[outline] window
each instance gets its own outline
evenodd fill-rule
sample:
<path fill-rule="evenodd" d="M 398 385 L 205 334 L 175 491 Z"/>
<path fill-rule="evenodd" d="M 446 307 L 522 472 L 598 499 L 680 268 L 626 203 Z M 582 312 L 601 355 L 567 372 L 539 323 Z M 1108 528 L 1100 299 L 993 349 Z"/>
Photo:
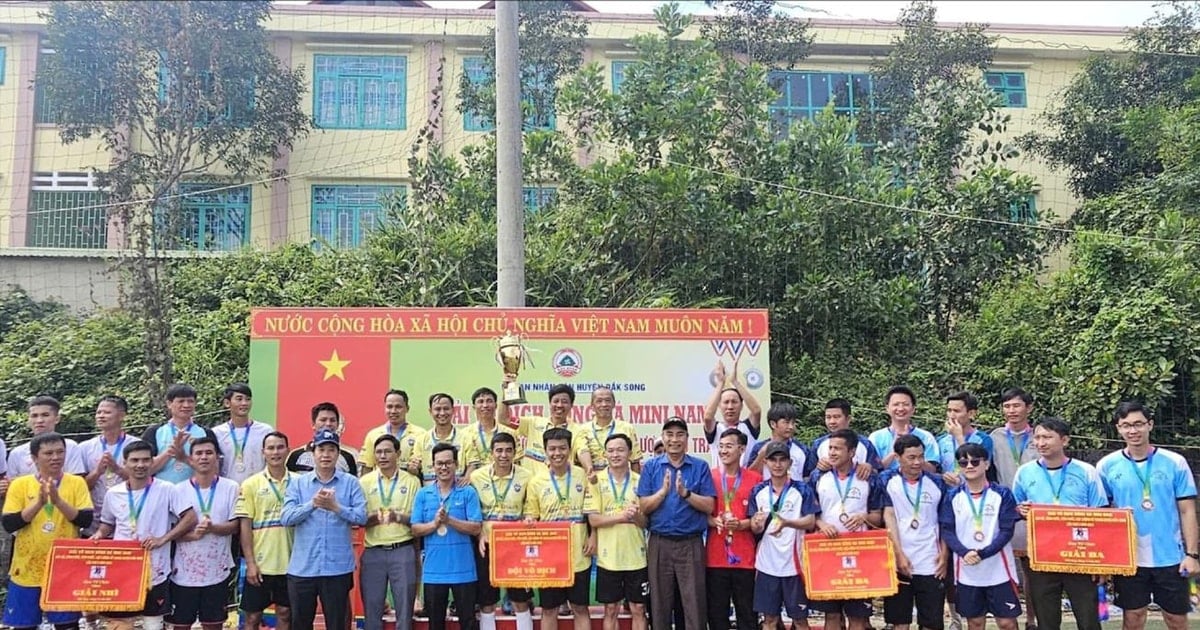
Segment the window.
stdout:
<path fill-rule="evenodd" d="M 28 218 L 27 247 L 36 247 L 80 249 L 105 249 L 107 244 L 107 195 L 98 188 L 93 175 L 85 172 L 40 172 L 35 174 L 32 184 L 31 203 Z"/>
<path fill-rule="evenodd" d="M 4 84 L 5 77 L 6 59 L 6 47 L 0 47 L 0 85 Z"/>
<path fill-rule="evenodd" d="M 1009 208 L 1011 221 L 1016 222 L 1030 224 L 1036 224 L 1038 220 L 1036 205 L 1036 196 L 1031 194 L 1019 201 L 1012 203 Z"/>
<path fill-rule="evenodd" d="M 553 187 L 525 187 L 522 189 L 523 197 L 523 205 L 526 212 L 535 212 L 543 209 L 554 203 L 557 199 L 557 189 Z"/>
<path fill-rule="evenodd" d="M 1004 106 L 1014 108 L 1023 108 L 1027 107 L 1025 76 L 1023 72 L 985 72 L 985 81 L 991 89 L 1002 97 Z"/>
<path fill-rule="evenodd" d="M 205 110 L 195 111 L 196 126 L 203 126 L 215 120 L 224 121 L 232 120 L 234 126 L 242 126 L 248 123 L 255 100 L 255 83 L 248 79 L 235 79 L 225 80 L 217 78 L 210 71 L 202 71 L 198 77 L 199 85 L 195 93 L 189 95 L 185 93 L 184 97 L 194 97 L 196 102 L 191 102 L 189 98 L 184 98 L 185 106 L 184 115 L 193 108 L 205 107 Z M 164 63 L 160 63 L 158 72 L 159 78 L 159 100 L 164 103 L 171 97 L 173 85 L 175 78 Z M 223 87 L 227 90 L 224 107 L 218 112 L 208 103 L 203 102 L 203 96 L 218 93 L 217 87 Z"/>
<path fill-rule="evenodd" d="M 772 85 L 781 95 L 770 108 L 772 118 L 780 130 L 785 129 L 795 120 L 813 118 L 832 101 L 835 113 L 853 116 L 860 112 L 873 109 L 874 79 L 867 73 L 837 73 L 806 71 L 772 71 L 769 76 Z"/>
<path fill-rule="evenodd" d="M 45 92 L 42 81 L 34 81 L 35 96 L 35 124 L 57 125 L 62 122 L 63 113 L 58 106 Z M 98 86 L 92 91 L 92 115 L 105 119 L 112 100 L 107 97 L 107 93 L 104 87 Z M 39 75 L 42 69 L 41 65 L 46 57 L 56 54 L 55 49 L 41 48 L 39 52 L 38 69 Z M 98 64 L 94 59 L 85 62 L 86 69 L 95 73 L 98 69 Z"/>
<path fill-rule="evenodd" d="M 612 91 L 614 94 L 621 92 L 621 86 L 624 82 L 627 68 L 634 62 L 627 60 L 619 60 L 611 62 L 611 71 Z"/>
<path fill-rule="evenodd" d="M 403 191 L 404 187 L 392 186 L 325 185 L 312 187 L 311 235 L 318 248 L 322 243 L 339 248 L 356 247 L 362 244 L 367 233 L 382 221 L 386 214 L 385 197 Z"/>
<path fill-rule="evenodd" d="M 212 183 L 193 183 L 180 186 L 179 191 L 181 197 L 169 200 L 155 215 L 156 237 L 160 239 L 160 244 L 164 249 L 205 251 L 235 251 L 246 245 L 249 239 L 249 222 L 251 214 L 251 191 L 249 185 L 229 188 L 222 184 Z"/>
<path fill-rule="evenodd" d="M 466 57 L 464 61 L 464 73 L 468 80 L 475 85 L 483 84 L 491 79 L 491 71 L 487 68 L 483 57 Z M 531 113 L 524 118 L 523 128 L 528 129 L 554 130 L 556 123 L 553 111 L 549 111 L 540 116 L 535 113 Z M 494 122 L 477 112 L 468 111 L 464 113 L 464 131 L 490 131 L 494 129 Z M 540 71 L 534 79 L 533 89 L 541 91 L 546 89 L 546 77 Z M 532 99 L 528 93 L 522 95 L 522 102 L 524 106 L 529 107 L 534 103 Z"/>
<path fill-rule="evenodd" d="M 317 126 L 328 129 L 370 129 L 401 130 L 406 128 L 406 56 L 370 56 L 316 55 L 314 62 L 314 109 Z"/>

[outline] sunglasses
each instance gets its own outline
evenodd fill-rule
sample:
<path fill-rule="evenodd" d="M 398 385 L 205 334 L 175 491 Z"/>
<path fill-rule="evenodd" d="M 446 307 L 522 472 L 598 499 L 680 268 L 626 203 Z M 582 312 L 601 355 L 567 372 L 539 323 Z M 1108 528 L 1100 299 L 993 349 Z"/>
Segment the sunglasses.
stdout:
<path fill-rule="evenodd" d="M 963 468 L 973 467 L 978 466 L 985 461 L 985 459 L 979 458 L 962 458 L 957 460 L 959 466 Z"/>

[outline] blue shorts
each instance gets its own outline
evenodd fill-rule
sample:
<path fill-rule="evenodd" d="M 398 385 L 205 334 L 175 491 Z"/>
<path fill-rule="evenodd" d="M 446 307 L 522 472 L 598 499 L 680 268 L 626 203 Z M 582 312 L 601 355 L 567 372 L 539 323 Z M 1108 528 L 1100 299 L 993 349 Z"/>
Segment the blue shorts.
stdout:
<path fill-rule="evenodd" d="M 967 619 L 984 617 L 989 613 L 997 618 L 1015 618 L 1021 615 L 1022 611 L 1016 585 L 1011 582 L 1005 582 L 994 586 L 983 587 L 958 584 L 956 596 L 958 613 Z"/>
<path fill-rule="evenodd" d="M 770 575 L 760 571 L 755 574 L 753 605 L 753 610 L 758 613 L 778 618 L 781 610 L 786 610 L 789 619 L 806 619 L 808 615 L 808 603 L 801 576 L 792 576 L 782 577 Z"/>
<path fill-rule="evenodd" d="M 7 598 L 2 622 L 9 627 L 18 628 L 24 628 L 41 626 L 43 613 L 40 607 L 41 588 L 16 585 L 10 580 L 8 584 Z M 57 625 L 76 624 L 81 617 L 81 612 L 47 612 L 45 615 L 50 624 Z"/>

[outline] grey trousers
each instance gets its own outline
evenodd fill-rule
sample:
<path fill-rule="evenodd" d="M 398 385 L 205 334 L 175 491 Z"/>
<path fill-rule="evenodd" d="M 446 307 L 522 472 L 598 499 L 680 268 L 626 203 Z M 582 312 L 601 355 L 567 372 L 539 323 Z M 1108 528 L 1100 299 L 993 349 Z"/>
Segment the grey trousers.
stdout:
<path fill-rule="evenodd" d="M 651 534 L 648 542 L 647 553 L 651 608 L 651 626 L 656 630 L 671 630 L 676 586 L 682 600 L 685 623 L 688 630 L 702 630 L 707 627 L 706 600 L 706 549 L 700 534 L 681 541 Z"/>
<path fill-rule="evenodd" d="M 396 630 L 412 630 L 413 607 L 417 586 L 416 557 L 414 544 L 395 549 L 365 548 L 361 560 L 361 592 L 364 609 L 364 630 L 383 630 L 382 617 L 385 609 L 387 592 L 390 584 L 396 618 Z"/>

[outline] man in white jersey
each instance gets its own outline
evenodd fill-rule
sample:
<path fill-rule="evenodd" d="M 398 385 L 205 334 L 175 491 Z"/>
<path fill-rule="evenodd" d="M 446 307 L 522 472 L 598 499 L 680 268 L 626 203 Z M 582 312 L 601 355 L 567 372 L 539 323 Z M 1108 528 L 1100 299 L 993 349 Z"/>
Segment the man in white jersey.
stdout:
<path fill-rule="evenodd" d="M 272 426 L 251 420 L 252 396 L 249 386 L 244 383 L 233 383 L 224 389 L 222 403 L 229 412 L 229 420 L 216 426 L 212 430 L 217 440 L 220 451 L 223 455 L 220 472 L 221 476 L 231 479 L 240 484 L 253 475 L 262 471 L 265 465 L 262 443 L 266 436 L 273 431 Z"/>
<path fill-rule="evenodd" d="M 1195 501 L 1197 493 L 1192 471 L 1187 461 L 1177 453 L 1151 444 L 1150 436 L 1154 426 L 1149 413 L 1140 402 L 1122 402 L 1114 412 L 1114 423 L 1125 444 L 1125 448 L 1102 458 L 1096 466 L 1114 508 L 1132 508 L 1137 532 L 1137 573 L 1132 576 L 1114 576 L 1116 603 L 1123 611 L 1123 630 L 1141 630 L 1146 626 L 1147 610 L 1151 600 L 1161 609 L 1168 630 L 1182 630 L 1188 627 L 1189 597 L 1189 576 L 1196 576 L 1200 570 L 1200 532 L 1198 532 Z"/>
<path fill-rule="evenodd" d="M 28 422 L 33 436 L 54 432 L 60 419 L 60 403 L 55 398 L 48 396 L 36 396 L 28 402 Z M 13 479 L 20 476 L 36 473 L 36 469 L 28 441 L 12 449 L 7 455 L 7 479 Z M 86 471 L 79 445 L 74 440 L 64 437 L 66 449 L 66 459 L 63 466 L 63 472 L 71 474 L 84 475 Z"/>
<path fill-rule="evenodd" d="M 175 486 L 174 490 L 178 501 L 190 504 L 198 513 L 198 521 L 194 528 L 179 539 L 174 556 L 174 570 L 170 580 L 173 609 L 169 621 L 175 630 L 189 630 L 197 620 L 204 630 L 221 630 L 227 618 L 226 605 L 229 581 L 234 564 L 231 551 L 232 536 L 240 528 L 235 513 L 240 487 L 232 480 L 218 476 L 218 448 L 215 440 L 210 437 L 193 438 L 190 447 L 190 468 L 195 472 L 191 478 Z"/>
<path fill-rule="evenodd" d="M 798 481 L 806 481 L 815 467 L 816 460 L 807 447 L 794 439 L 796 424 L 799 420 L 799 412 L 793 404 L 785 402 L 775 402 L 768 410 L 767 419 L 771 434 L 769 440 L 760 441 L 753 446 L 749 459 L 750 463 L 747 467 L 765 477 L 764 467 L 766 462 L 766 446 L 770 444 L 783 444 L 788 448 L 791 465 L 791 478 Z"/>
<path fill-rule="evenodd" d="M 103 501 L 109 489 L 117 485 L 126 478 L 127 474 L 121 463 L 125 446 L 139 438 L 126 435 L 123 428 L 123 422 L 128 409 L 127 401 L 121 397 L 112 395 L 104 397 L 98 402 L 95 413 L 95 422 L 99 435 L 82 442 L 79 447 L 86 471 L 85 480 L 88 485 L 96 512 L 103 514 Z M 99 527 L 99 519 L 93 526 L 93 530 Z"/>
<path fill-rule="evenodd" d="M 716 447 L 720 436 L 726 429 L 736 428 L 747 436 L 748 444 L 742 465 L 748 467 L 750 451 L 757 441 L 760 433 L 762 409 L 758 401 L 741 382 L 738 375 L 738 364 L 735 359 L 732 375 L 727 376 L 723 362 L 719 360 L 713 374 L 714 390 L 706 404 L 704 415 L 704 435 L 710 450 L 712 466 L 720 466 L 720 461 Z M 743 407 L 747 413 L 746 417 L 742 418 Z M 718 411 L 721 417 L 718 422 Z"/>
<path fill-rule="evenodd" d="M 957 586 L 957 611 L 967 618 L 969 630 L 984 630 L 988 615 L 992 615 L 999 630 L 1017 630 L 1016 618 L 1022 613 L 1016 585 L 1015 561 L 1010 544 L 1015 523 L 1020 517 L 1015 500 L 1009 489 L 988 482 L 986 470 L 989 466 L 986 449 L 974 442 L 958 447 L 956 458 L 965 483 L 948 490 L 940 508 L 939 519 L 942 539 L 954 555 L 954 573 Z"/>
<path fill-rule="evenodd" d="M 1108 505 L 1108 496 L 1096 470 L 1091 464 L 1067 457 L 1064 451 L 1071 440 L 1071 427 L 1060 418 L 1043 418 L 1033 430 L 1033 442 L 1041 457 L 1018 468 L 1013 484 L 1013 495 L 1017 500 L 1017 508 L 1023 518 L 1029 518 L 1029 509 L 1033 504 L 1084 507 L 1104 507 Z M 1079 630 L 1101 630 L 1096 584 L 1090 575 L 1032 570 L 1026 558 L 1021 562 L 1027 579 L 1030 604 L 1037 613 L 1038 622 L 1047 630 L 1059 630 L 1062 626 L 1062 593 L 1066 592 Z"/>
<path fill-rule="evenodd" d="M 793 629 L 808 628 L 808 602 L 801 575 L 800 534 L 814 526 L 819 507 L 811 489 L 806 482 L 795 480 L 792 476 L 793 463 L 790 450 L 786 444 L 772 441 L 766 448 L 766 467 L 770 477 L 752 489 L 747 510 L 751 517 L 751 530 L 761 538 L 755 556 L 754 611 L 763 615 L 762 628 L 774 629 L 780 620 L 780 611 L 785 609 L 792 622 Z"/>
<path fill-rule="evenodd" d="M 1029 420 L 1034 408 L 1034 397 L 1020 388 L 1014 387 L 1006 390 L 1000 395 L 1001 409 L 1005 424 L 991 432 L 994 447 L 991 463 L 993 477 L 999 484 L 1011 489 L 1017 470 L 1022 464 L 1036 460 L 1039 456 L 1032 439 L 1033 429 Z M 1015 557 L 1022 558 L 1026 557 L 1027 541 L 1027 530 L 1025 520 L 1017 522 L 1012 541 Z M 1024 563 L 1018 563 L 1018 571 L 1025 599 L 1026 629 L 1037 628 L 1036 612 L 1030 602 L 1023 572 Z"/>
<path fill-rule="evenodd" d="M 816 527 L 824 535 L 833 538 L 844 532 L 864 531 L 869 527 L 881 527 L 883 499 L 878 477 L 874 472 L 865 480 L 855 476 L 855 465 L 853 457 L 857 447 L 857 435 L 848 428 L 832 433 L 829 437 L 829 455 L 834 467 L 828 471 L 815 471 L 812 476 L 811 486 L 818 499 L 820 509 Z M 825 613 L 825 630 L 840 630 L 842 617 L 847 617 L 849 630 L 864 630 L 872 612 L 872 603 L 868 600 L 831 600 L 813 602 L 812 607 Z"/>
<path fill-rule="evenodd" d="M 900 469 L 882 474 L 884 508 L 883 515 L 889 536 L 893 542 L 900 583 L 897 594 L 884 599 L 884 619 L 897 630 L 908 630 L 912 622 L 914 602 L 916 607 L 918 625 L 928 630 L 941 630 L 945 626 L 941 608 L 945 597 L 944 579 L 948 572 L 948 549 L 939 537 L 938 511 L 945 489 L 942 480 L 924 469 L 924 445 L 915 435 L 905 435 L 897 438 L 892 447 L 899 456 Z"/>
<path fill-rule="evenodd" d="M 150 445 L 140 440 L 133 440 L 124 447 L 121 456 L 128 480 L 118 483 L 107 491 L 100 518 L 100 526 L 92 538 L 96 540 L 111 539 L 121 541 L 138 540 L 149 551 L 151 566 L 150 585 L 142 611 L 136 612 L 105 612 L 102 616 L 109 630 L 133 630 L 135 618 L 141 617 L 143 630 L 163 630 L 163 618 L 171 609 L 168 580 L 171 570 L 171 543 L 193 529 L 197 522 L 196 513 L 190 502 L 182 501 L 170 482 L 154 480 L 150 473 L 153 457 Z"/>
<path fill-rule="evenodd" d="M 917 436 L 925 446 L 925 469 L 930 472 L 936 472 L 940 457 L 936 439 L 933 434 L 914 425 L 911 421 L 915 411 L 916 399 L 914 392 L 906 386 L 900 385 L 889 389 L 885 396 L 886 411 L 889 417 L 889 425 L 870 434 L 869 438 L 881 458 L 881 466 L 883 470 L 894 470 L 898 468 L 898 458 L 892 447 L 894 440 L 901 435 L 911 434 Z"/>
<path fill-rule="evenodd" d="M 852 418 L 850 401 L 843 398 L 833 398 L 826 403 L 824 413 L 825 423 L 828 433 L 814 440 L 810 449 L 816 459 L 816 468 L 821 471 L 829 471 L 833 466 L 828 457 L 828 438 L 833 432 L 850 428 Z M 854 455 L 858 476 L 865 480 L 871 473 L 881 469 L 878 453 L 868 437 L 857 433 L 858 443 Z"/>
<path fill-rule="evenodd" d="M 155 454 L 155 458 L 151 469 L 156 478 L 174 483 L 182 483 L 191 478 L 193 471 L 190 465 L 191 440 L 206 437 L 210 438 L 216 444 L 212 431 L 193 422 L 198 392 L 190 385 L 178 383 L 170 386 L 165 395 L 169 417 L 167 421 L 149 426 L 142 435 L 142 440 L 150 444 Z M 218 457 L 220 453 L 218 445 Z"/>

